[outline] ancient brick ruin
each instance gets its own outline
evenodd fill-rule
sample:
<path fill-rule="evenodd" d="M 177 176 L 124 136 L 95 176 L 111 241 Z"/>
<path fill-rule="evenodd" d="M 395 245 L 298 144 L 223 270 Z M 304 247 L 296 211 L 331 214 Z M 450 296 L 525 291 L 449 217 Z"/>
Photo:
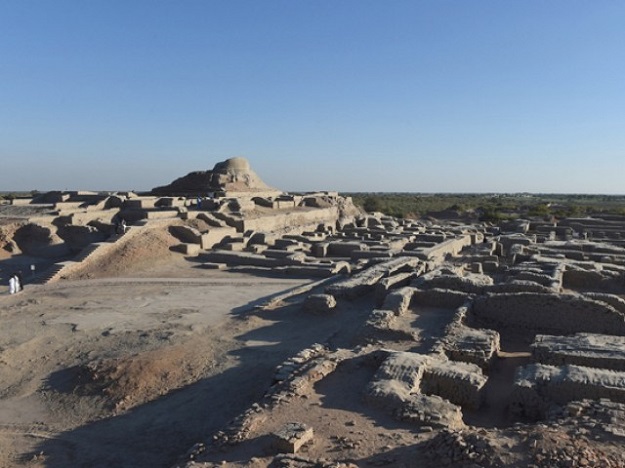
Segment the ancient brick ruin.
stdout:
<path fill-rule="evenodd" d="M 342 369 L 357 366 L 367 370 L 367 382 L 354 391 L 362 405 L 420 431 L 444 430 L 447 438 L 428 446 L 431 452 L 460 442 L 452 433 L 480 426 L 480 413 L 498 411 L 499 428 L 574 417 L 576 412 L 598 420 L 613 437 L 625 437 L 625 419 L 617 416 L 625 413 L 625 217 L 609 216 L 548 222 L 521 221 L 505 229 L 485 223 L 471 225 L 396 218 L 359 212 L 349 200 L 334 193 L 287 194 L 268 188 L 240 159 L 218 164 L 213 171 L 191 174 L 146 196 L 130 194 L 55 193 L 37 201 L 52 212 L 22 220 L 10 248 L 35 253 L 77 255 L 54 265 L 40 280 L 57 280 L 89 256 L 104 255 L 110 242 L 124 242 L 147 227 L 160 224 L 181 242 L 175 249 L 205 268 L 311 277 L 310 286 L 271 300 L 256 312 L 260 314 L 286 305 L 311 316 L 311 320 L 323 320 L 355 302 L 362 311 L 361 318 L 338 347 L 326 342 L 306 349 L 279 367 L 265 397 L 204 445 L 193 448 L 189 456 L 195 460 L 215 461 L 225 452 L 259 437 L 272 435 L 277 452 L 296 452 L 316 437 L 313 422 L 300 421 L 278 427 L 265 423 L 279 408 L 315 392 L 315 385 Z M 451 456 L 448 464 L 471 462 L 490 449 L 486 447 L 474 457 L 461 453 Z M 121 217 L 129 222 L 130 230 L 123 236 L 115 235 L 115 222 Z M 170 226 L 171 220 L 202 220 L 208 228 L 201 230 L 183 223 Z M 514 365 L 514 377 L 502 377 L 501 368 Z M 187 459 L 181 466 L 197 466 Z"/>

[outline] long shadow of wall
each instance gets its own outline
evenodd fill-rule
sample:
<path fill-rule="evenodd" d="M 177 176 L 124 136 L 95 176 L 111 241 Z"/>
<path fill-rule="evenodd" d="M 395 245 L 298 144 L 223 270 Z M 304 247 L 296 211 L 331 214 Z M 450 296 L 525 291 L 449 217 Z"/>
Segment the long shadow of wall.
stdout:
<path fill-rule="evenodd" d="M 238 360 L 238 365 L 214 376 L 206 378 L 131 410 L 125 414 L 93 422 L 61 434 L 38 445 L 35 451 L 45 453 L 47 468 L 80 467 L 169 467 L 197 442 L 206 442 L 210 436 L 248 408 L 252 403 L 260 400 L 272 383 L 274 368 L 288 358 L 315 343 L 327 343 L 332 347 L 352 346 L 350 341 L 371 311 L 367 302 L 350 303 L 334 314 L 320 316 L 304 313 L 298 303 L 274 310 L 263 312 L 262 317 L 268 324 L 235 337 L 241 342 L 241 347 L 229 353 Z M 235 312 L 240 313 L 244 307 Z"/>

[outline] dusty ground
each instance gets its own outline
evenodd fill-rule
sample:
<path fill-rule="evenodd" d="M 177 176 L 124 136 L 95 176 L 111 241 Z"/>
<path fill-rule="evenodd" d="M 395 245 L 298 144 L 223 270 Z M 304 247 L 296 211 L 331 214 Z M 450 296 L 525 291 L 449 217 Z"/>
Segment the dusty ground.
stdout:
<path fill-rule="evenodd" d="M 202 439 L 243 410 L 253 398 L 259 397 L 270 376 L 267 369 L 301 347 L 296 324 L 286 326 L 284 344 L 248 338 L 249 331 L 273 326 L 275 322 L 245 315 L 257 302 L 311 280 L 263 277 L 203 270 L 167 248 L 173 241 L 166 234 L 145 236 L 118 254 L 115 262 L 93 265 L 91 271 L 82 271 L 84 277 L 124 274 L 122 278 L 64 281 L 43 286 L 29 285 L 19 294 L 10 297 L 4 284 L 0 292 L 0 466 L 168 466 L 194 443 Z M 315 331 L 307 330 L 313 340 Z"/>

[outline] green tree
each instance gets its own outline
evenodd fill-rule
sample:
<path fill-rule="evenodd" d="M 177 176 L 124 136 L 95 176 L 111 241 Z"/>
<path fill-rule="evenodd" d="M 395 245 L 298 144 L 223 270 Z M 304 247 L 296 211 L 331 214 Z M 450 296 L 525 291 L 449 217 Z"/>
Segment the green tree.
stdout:
<path fill-rule="evenodd" d="M 371 196 L 367 196 L 369 197 L 366 197 L 363 203 L 363 209 L 368 212 L 371 212 L 382 211 L 382 204 L 379 198 L 377 197 Z"/>

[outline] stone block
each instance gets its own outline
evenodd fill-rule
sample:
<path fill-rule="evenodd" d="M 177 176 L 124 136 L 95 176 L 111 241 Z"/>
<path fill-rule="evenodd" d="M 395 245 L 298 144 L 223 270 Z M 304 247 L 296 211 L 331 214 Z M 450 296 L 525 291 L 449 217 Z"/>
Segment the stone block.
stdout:
<path fill-rule="evenodd" d="M 482 264 L 484 273 L 496 273 L 499 268 L 499 263 L 498 261 L 494 261 L 488 260 L 490 261 L 485 261 Z"/>
<path fill-rule="evenodd" d="M 439 396 L 435 395 L 415 394 L 410 400 L 395 412 L 395 417 L 402 421 L 406 421 L 421 426 L 427 426 L 439 428 L 446 427 L 452 429 L 459 429 L 465 426 L 462 420 L 462 411 L 460 407 Z"/>
<path fill-rule="evenodd" d="M 275 240 L 274 245 L 276 249 L 290 250 L 297 249 L 302 249 L 302 243 L 296 240 L 288 238 L 280 238 Z"/>
<path fill-rule="evenodd" d="M 303 445 L 313 440 L 314 432 L 312 428 L 302 423 L 288 423 L 273 434 L 273 445 L 278 452 L 285 453 L 297 453 Z"/>
<path fill-rule="evenodd" d="M 271 258 L 286 258 L 294 254 L 293 253 L 293 252 L 289 250 L 275 249 L 267 248 L 262 252 L 266 257 Z"/>
<path fill-rule="evenodd" d="M 139 209 L 154 208 L 156 203 L 157 199 L 156 197 L 142 197 L 140 198 L 130 199 L 125 201 L 124 206 L 127 208 L 135 209 Z"/>
<path fill-rule="evenodd" d="M 182 243 L 175 246 L 174 245 L 174 250 L 175 250 L 189 256 L 196 256 L 200 253 L 200 249 L 201 251 L 200 245 L 196 244 Z"/>
<path fill-rule="evenodd" d="M 198 230 L 192 227 L 183 225 L 179 226 L 174 225 L 169 228 L 170 233 L 179 240 L 183 242 L 188 243 L 200 244 L 202 235 Z"/>
<path fill-rule="evenodd" d="M 221 245 L 221 248 L 225 250 L 231 251 L 240 252 L 244 251 L 246 246 L 243 242 L 239 242 L 235 241 L 226 243 L 226 244 Z"/>
<path fill-rule="evenodd" d="M 161 210 L 143 210 L 143 218 L 151 220 L 160 219 L 177 218 L 179 213 L 178 210 Z"/>
<path fill-rule="evenodd" d="M 312 294 L 307 297 L 304 303 L 304 310 L 312 312 L 328 312 L 336 307 L 336 300 L 333 295 L 325 294 Z"/>
<path fill-rule="evenodd" d="M 311 248 L 311 254 L 315 257 L 326 257 L 328 253 L 328 243 L 322 242 L 321 243 L 313 244 Z"/>
<path fill-rule="evenodd" d="M 267 245 L 255 244 L 248 244 L 246 248 L 247 251 L 257 254 L 261 254 L 269 248 Z"/>
<path fill-rule="evenodd" d="M 386 296 L 383 302 L 382 309 L 391 310 L 398 316 L 405 314 L 408 310 L 413 296 L 417 289 L 410 287 L 404 287 L 393 291 Z"/>
<path fill-rule="evenodd" d="M 344 257 L 351 257 L 352 252 L 362 250 L 368 250 L 368 246 L 366 244 L 359 242 L 341 242 L 336 241 L 328 243 L 327 250 L 327 256 Z"/>

